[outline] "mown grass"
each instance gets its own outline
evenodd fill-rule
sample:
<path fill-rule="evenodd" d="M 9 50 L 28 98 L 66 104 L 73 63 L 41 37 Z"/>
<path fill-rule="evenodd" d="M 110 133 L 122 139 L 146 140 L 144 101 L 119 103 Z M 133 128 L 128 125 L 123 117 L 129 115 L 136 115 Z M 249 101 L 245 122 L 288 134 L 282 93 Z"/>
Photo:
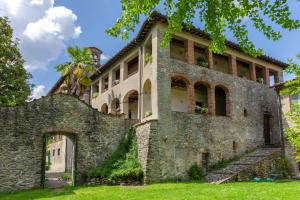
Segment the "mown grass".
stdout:
<path fill-rule="evenodd" d="M 300 182 L 292 181 L 280 181 L 282 182 L 258 183 L 251 182 L 241 183 L 232 183 L 219 185 L 215 185 L 204 183 L 168 183 L 156 184 L 145 186 L 107 186 L 85 187 L 68 187 L 60 189 L 37 189 L 13 193 L 8 193 L 0 194 L 0 200 L 16 200 L 39 199 L 45 200 L 48 199 L 58 200 L 62 199 L 75 200 L 94 200 L 98 199 L 105 200 L 172 200 L 191 200 L 189 199 L 198 200 L 232 200 L 236 199 L 241 200 L 247 200 L 251 199 L 260 200 L 300 200 Z"/>

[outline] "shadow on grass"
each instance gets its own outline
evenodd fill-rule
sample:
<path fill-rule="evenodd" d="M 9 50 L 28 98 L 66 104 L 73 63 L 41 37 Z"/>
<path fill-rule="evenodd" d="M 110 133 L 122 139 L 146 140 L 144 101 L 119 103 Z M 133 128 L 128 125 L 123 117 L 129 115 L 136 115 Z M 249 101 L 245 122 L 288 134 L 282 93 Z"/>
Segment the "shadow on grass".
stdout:
<path fill-rule="evenodd" d="M 64 196 L 75 195 L 74 190 L 75 190 L 81 187 L 66 186 L 66 187 L 54 189 L 47 188 L 43 189 L 37 188 L 39 189 L 33 189 L 15 192 L 4 193 L 0 193 L 0 199 L 3 200 L 25 200 L 34 199 L 49 198 L 53 198 L 59 196 Z"/>

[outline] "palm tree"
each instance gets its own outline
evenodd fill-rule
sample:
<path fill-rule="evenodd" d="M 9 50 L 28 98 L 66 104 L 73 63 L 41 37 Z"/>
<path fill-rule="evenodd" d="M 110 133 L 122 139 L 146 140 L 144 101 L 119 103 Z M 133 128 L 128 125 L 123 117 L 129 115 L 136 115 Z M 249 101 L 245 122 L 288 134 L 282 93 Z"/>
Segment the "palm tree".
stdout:
<path fill-rule="evenodd" d="M 66 89 L 68 94 L 79 97 L 82 95 L 91 84 L 92 80 L 90 79 L 90 75 L 97 70 L 92 58 L 91 51 L 89 48 L 81 48 L 77 46 L 73 46 L 75 47 L 68 47 L 67 51 L 71 59 L 71 61 L 61 64 L 55 67 L 58 72 L 61 72 L 62 77 L 64 77 L 64 85 Z"/>

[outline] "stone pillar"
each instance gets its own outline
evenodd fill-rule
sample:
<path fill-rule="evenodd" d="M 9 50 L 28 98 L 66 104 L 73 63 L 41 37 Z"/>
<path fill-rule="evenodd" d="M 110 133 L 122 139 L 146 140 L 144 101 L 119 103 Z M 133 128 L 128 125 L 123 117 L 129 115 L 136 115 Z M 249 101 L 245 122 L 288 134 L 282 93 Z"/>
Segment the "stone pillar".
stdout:
<path fill-rule="evenodd" d="M 264 84 L 268 86 L 270 85 L 269 74 L 269 68 L 265 67 L 264 66 L 263 71 Z"/>
<path fill-rule="evenodd" d="M 193 113 L 194 113 L 195 105 L 195 95 L 194 86 L 191 84 L 187 86 L 188 100 L 188 112 Z"/>
<path fill-rule="evenodd" d="M 253 61 L 250 65 L 250 76 L 251 80 L 256 81 L 256 66 L 254 62 Z"/>
<path fill-rule="evenodd" d="M 187 62 L 192 65 L 195 65 L 195 61 L 194 50 L 194 42 L 191 40 L 187 40 L 186 45 L 186 50 L 187 48 L 186 54 L 187 52 L 186 59 L 187 57 Z"/>
<path fill-rule="evenodd" d="M 214 66 L 213 61 L 213 52 L 208 49 L 207 48 L 207 53 L 208 65 L 209 69 L 213 69 L 213 64 Z"/>
<path fill-rule="evenodd" d="M 208 106 L 209 114 L 214 115 L 215 115 L 215 94 L 214 87 L 210 88 L 208 88 Z"/>
<path fill-rule="evenodd" d="M 233 76 L 237 76 L 238 75 L 237 70 L 237 66 L 236 57 L 235 55 L 231 55 L 229 56 L 228 56 L 230 68 L 230 71 Z"/>

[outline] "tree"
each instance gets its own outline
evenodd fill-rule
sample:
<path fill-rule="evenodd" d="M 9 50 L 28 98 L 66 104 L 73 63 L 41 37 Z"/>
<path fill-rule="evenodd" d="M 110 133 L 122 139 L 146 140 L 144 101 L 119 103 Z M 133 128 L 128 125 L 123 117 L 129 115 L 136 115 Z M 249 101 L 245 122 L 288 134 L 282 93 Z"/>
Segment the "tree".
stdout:
<path fill-rule="evenodd" d="M 69 94 L 79 97 L 86 91 L 87 87 L 91 85 L 92 80 L 91 82 L 90 76 L 96 69 L 92 57 L 91 52 L 89 48 L 81 48 L 77 46 L 73 46 L 75 47 L 68 47 L 67 51 L 72 61 L 56 66 L 56 70 L 61 73 L 62 76 L 65 77 L 64 84 L 66 86 L 68 95 Z"/>
<path fill-rule="evenodd" d="M 30 78 L 31 78 L 31 74 L 27 72 L 24 68 L 24 61 L 19 51 L 18 46 L 18 41 L 13 39 L 13 29 L 10 27 L 9 22 L 7 17 L 0 17 L 0 106 L 13 106 L 17 105 L 22 104 L 27 100 L 31 92 L 32 85 L 28 83 Z"/>
<path fill-rule="evenodd" d="M 191 24 L 197 14 L 201 23 L 204 23 L 204 31 L 210 34 L 212 41 L 210 48 L 217 53 L 223 53 L 226 48 L 225 43 L 225 30 L 231 31 L 241 47 L 247 53 L 254 56 L 260 55 L 263 52 L 262 49 L 256 49 L 254 45 L 248 38 L 248 32 L 246 24 L 243 23 L 243 19 L 248 18 L 252 23 L 254 28 L 263 33 L 268 39 L 277 40 L 281 38 L 280 32 L 273 29 L 272 26 L 267 24 L 265 18 L 268 18 L 272 23 L 280 25 L 284 29 L 290 30 L 300 28 L 300 21 L 291 19 L 291 13 L 288 5 L 287 0 L 272 0 L 274 1 L 265 0 L 179 0 L 175 1 L 171 0 L 121 0 L 122 6 L 122 15 L 111 28 L 107 30 L 107 33 L 115 37 L 120 36 L 124 39 L 128 39 L 129 33 L 134 31 L 135 26 L 139 23 L 141 15 L 148 15 L 157 8 L 158 5 L 163 5 L 165 11 L 168 17 L 168 27 L 162 42 L 162 46 L 166 46 L 169 42 L 173 34 L 182 30 L 184 22 L 188 28 Z"/>

